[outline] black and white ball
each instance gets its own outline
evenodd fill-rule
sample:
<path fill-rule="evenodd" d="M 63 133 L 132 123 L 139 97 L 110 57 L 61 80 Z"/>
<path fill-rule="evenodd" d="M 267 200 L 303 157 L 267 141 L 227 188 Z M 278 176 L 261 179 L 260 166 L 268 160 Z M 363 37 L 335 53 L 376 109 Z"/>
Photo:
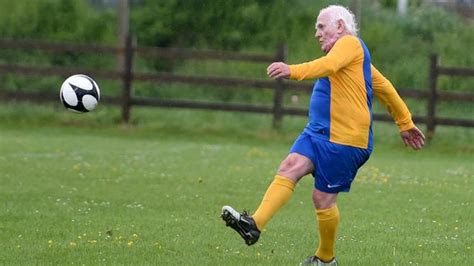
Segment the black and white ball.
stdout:
<path fill-rule="evenodd" d="M 98 86 L 96 82 L 91 78 L 86 75 L 81 74 L 77 74 L 69 77 L 65 80 L 61 86 L 60 95 L 61 101 L 65 107 L 69 110 L 77 112 L 87 112 L 91 111 L 95 109 L 100 99 L 100 91 Z"/>

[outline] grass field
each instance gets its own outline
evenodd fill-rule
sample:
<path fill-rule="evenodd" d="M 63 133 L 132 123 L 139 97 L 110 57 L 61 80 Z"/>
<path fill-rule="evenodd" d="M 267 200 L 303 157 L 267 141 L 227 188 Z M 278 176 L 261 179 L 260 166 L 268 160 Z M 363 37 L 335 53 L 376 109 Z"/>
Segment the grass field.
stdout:
<path fill-rule="evenodd" d="M 0 264 L 15 265 L 49 264 L 60 265 L 130 264 L 177 265 L 295 265 L 314 252 L 317 243 L 316 224 L 311 200 L 312 178 L 308 176 L 300 182 L 291 200 L 272 220 L 255 246 L 247 247 L 237 234 L 225 227 L 219 217 L 221 205 L 229 204 L 239 209 L 255 210 L 280 161 L 305 123 L 303 118 L 285 118 L 281 131 L 272 131 L 270 117 L 259 115 L 153 109 L 134 109 L 132 125 L 117 124 L 118 109 L 101 108 L 90 114 L 76 115 L 55 107 L 41 107 L 18 104 L 1 104 L 0 115 Z M 473 207 L 474 149 L 474 130 L 440 127 L 433 142 L 418 153 L 404 148 L 393 124 L 375 123 L 376 147 L 369 162 L 361 169 L 350 193 L 342 194 L 339 199 L 341 217 L 337 245 L 337 255 L 340 265 L 473 265 L 474 211 Z"/>

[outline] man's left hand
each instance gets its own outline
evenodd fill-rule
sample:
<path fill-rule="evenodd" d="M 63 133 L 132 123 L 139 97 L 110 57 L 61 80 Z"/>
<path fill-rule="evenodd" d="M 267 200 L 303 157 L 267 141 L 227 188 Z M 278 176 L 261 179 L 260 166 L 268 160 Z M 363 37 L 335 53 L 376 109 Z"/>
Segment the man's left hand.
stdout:
<path fill-rule="evenodd" d="M 421 130 L 416 127 L 416 126 L 408 130 L 400 132 L 400 134 L 406 146 L 410 146 L 411 147 L 415 150 L 423 149 L 425 137 Z"/>

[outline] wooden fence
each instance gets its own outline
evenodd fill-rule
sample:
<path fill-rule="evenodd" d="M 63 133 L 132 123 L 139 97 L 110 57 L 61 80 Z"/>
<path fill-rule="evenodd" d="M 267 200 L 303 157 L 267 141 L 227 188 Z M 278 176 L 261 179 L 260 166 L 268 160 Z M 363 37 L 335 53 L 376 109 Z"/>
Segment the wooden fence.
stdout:
<path fill-rule="evenodd" d="M 293 90 L 310 93 L 312 89 L 312 84 L 278 80 L 218 77 L 214 76 L 195 76 L 175 74 L 166 72 L 149 73 L 133 71 L 135 56 L 150 58 L 191 59 L 202 60 L 206 59 L 223 60 L 231 60 L 260 63 L 267 63 L 285 60 L 285 46 L 282 44 L 278 46 L 274 55 L 245 54 L 234 52 L 189 50 L 174 48 L 140 47 L 133 44 L 132 38 L 128 37 L 124 47 L 89 44 L 81 44 L 46 42 L 42 41 L 0 39 L 0 49 L 10 49 L 37 50 L 51 52 L 81 52 L 99 54 L 120 55 L 123 59 L 124 65 L 121 71 L 115 70 L 104 70 L 81 68 L 69 68 L 49 66 L 36 66 L 6 63 L 0 63 L 0 73 L 27 75 L 56 76 L 67 76 L 77 73 L 87 74 L 95 77 L 121 81 L 123 90 L 121 97 L 104 97 L 102 102 L 121 106 L 123 122 L 129 122 L 132 106 L 153 106 L 179 108 L 189 108 L 273 114 L 273 127 L 279 127 L 284 115 L 298 115 L 307 116 L 307 108 L 286 107 L 283 103 L 284 91 Z M 274 91 L 273 105 L 266 105 L 214 102 L 205 102 L 186 100 L 173 100 L 133 96 L 132 85 L 134 81 L 145 81 L 196 84 L 231 88 L 236 87 L 245 87 L 253 89 L 270 89 Z M 427 100 L 427 111 L 425 116 L 414 116 L 413 119 L 418 123 L 423 123 L 427 125 L 428 137 L 433 135 L 437 125 L 474 127 L 474 120 L 442 117 L 436 115 L 436 106 L 441 101 L 455 101 L 474 102 L 474 94 L 462 92 L 444 92 L 438 90 L 437 83 L 439 75 L 458 76 L 465 77 L 474 76 L 474 69 L 439 66 L 437 55 L 432 55 L 430 61 L 429 89 L 425 90 L 403 89 L 397 90 L 402 97 Z M 59 100 L 57 94 L 52 94 L 0 90 L 0 100 L 25 100 L 42 102 Z M 387 121 L 393 121 L 389 114 L 373 114 L 374 120 Z"/>

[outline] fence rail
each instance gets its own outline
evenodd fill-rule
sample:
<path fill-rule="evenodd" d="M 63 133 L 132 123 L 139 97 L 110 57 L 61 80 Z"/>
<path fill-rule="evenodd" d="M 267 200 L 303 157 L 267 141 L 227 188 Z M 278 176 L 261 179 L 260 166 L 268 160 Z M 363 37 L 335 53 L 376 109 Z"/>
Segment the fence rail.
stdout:
<path fill-rule="evenodd" d="M 208 76 L 181 75 L 164 72 L 150 73 L 133 71 L 133 63 L 136 56 L 152 58 L 211 60 L 234 60 L 257 63 L 269 63 L 275 61 L 284 61 L 286 54 L 286 49 L 284 45 L 279 45 L 274 55 L 254 54 L 205 50 L 193 50 L 176 48 L 138 47 L 132 43 L 132 38 L 128 37 L 124 47 L 120 47 L 92 44 L 83 44 L 63 43 L 27 40 L 0 39 L 0 49 L 25 50 L 33 49 L 51 53 L 64 52 L 79 52 L 101 54 L 119 55 L 124 63 L 122 70 L 104 70 L 81 68 L 69 68 L 49 66 L 36 66 L 6 63 L 0 63 L 0 73 L 10 73 L 24 75 L 65 76 L 77 73 L 82 73 L 101 78 L 122 81 L 122 95 L 114 97 L 105 97 L 102 102 L 122 106 L 122 120 L 128 123 L 132 106 L 152 106 L 174 108 L 187 108 L 273 114 L 273 126 L 280 127 L 284 115 L 296 115 L 307 116 L 308 109 L 283 106 L 284 91 L 312 92 L 312 84 L 279 80 L 274 81 L 259 79 L 235 78 Z M 273 105 L 242 104 L 217 102 L 203 102 L 187 100 L 173 100 L 153 98 L 146 98 L 134 96 L 131 88 L 134 81 L 146 81 L 176 83 L 195 84 L 232 88 L 236 87 L 252 89 L 269 89 L 274 91 Z M 427 125 L 428 137 L 432 137 L 437 125 L 474 127 L 474 120 L 442 117 L 436 116 L 436 106 L 441 101 L 474 102 L 474 93 L 438 91 L 437 78 L 442 75 L 449 76 L 474 77 L 474 69 L 466 68 L 439 66 L 438 55 L 432 55 L 430 59 L 429 87 L 427 90 L 401 89 L 397 92 L 403 97 L 427 100 L 427 111 L 425 116 L 414 116 L 413 119 L 418 123 L 423 123 Z M 25 100 L 42 102 L 58 100 L 58 96 L 54 94 L 19 91 L 0 91 L 0 98 L 4 100 Z M 381 121 L 393 121 L 388 114 L 373 114 L 374 119 Z"/>

